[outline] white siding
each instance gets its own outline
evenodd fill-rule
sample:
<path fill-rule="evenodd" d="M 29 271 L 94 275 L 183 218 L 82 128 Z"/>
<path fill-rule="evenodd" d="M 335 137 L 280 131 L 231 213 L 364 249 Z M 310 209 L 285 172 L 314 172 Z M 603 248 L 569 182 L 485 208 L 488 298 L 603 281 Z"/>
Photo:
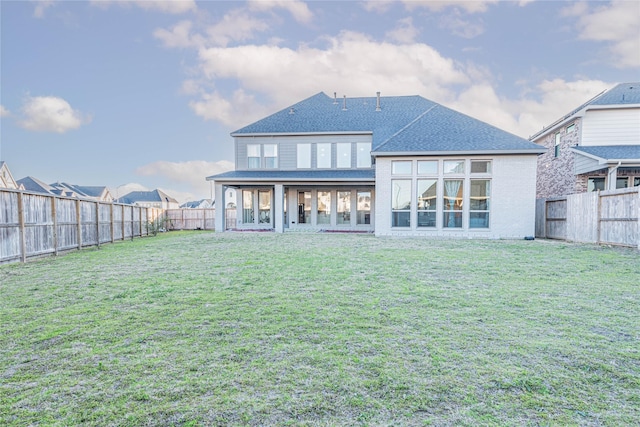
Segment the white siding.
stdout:
<path fill-rule="evenodd" d="M 415 225 L 410 229 L 391 229 L 391 161 L 399 158 L 376 157 L 376 181 L 375 234 L 379 236 L 413 236 L 436 237 L 481 238 L 521 238 L 534 235 L 535 223 L 535 203 L 537 155 L 515 155 L 513 156 L 483 156 L 465 157 L 473 159 L 492 160 L 492 182 L 489 229 L 416 229 Z M 442 157 L 439 159 L 454 159 L 457 157 Z M 464 219 L 462 224 L 467 227 L 468 220 Z M 424 157 L 413 157 L 409 159 L 427 159 Z M 437 216 L 441 216 L 440 208 Z M 469 217 L 466 210 L 464 216 Z M 430 160 L 437 159 L 431 156 Z"/>
<path fill-rule="evenodd" d="M 278 144 L 278 164 L 280 170 L 296 170 L 297 166 L 296 155 L 296 145 L 299 143 L 308 143 L 312 144 L 321 143 L 355 143 L 362 142 L 371 143 L 372 139 L 371 135 L 302 135 L 298 136 L 276 136 L 254 137 L 236 137 L 235 140 L 237 157 L 236 158 L 236 170 L 247 170 L 247 144 Z M 312 147 L 312 165 L 315 165 L 315 147 Z M 352 163 L 355 169 L 355 152 L 352 152 Z M 332 163 L 335 167 L 335 151 L 332 154 Z"/>
<path fill-rule="evenodd" d="M 640 144 L 640 108 L 622 109 L 588 110 L 583 118 L 582 131 L 582 140 L 581 145 L 585 146 L 608 145 L 635 145 Z"/>

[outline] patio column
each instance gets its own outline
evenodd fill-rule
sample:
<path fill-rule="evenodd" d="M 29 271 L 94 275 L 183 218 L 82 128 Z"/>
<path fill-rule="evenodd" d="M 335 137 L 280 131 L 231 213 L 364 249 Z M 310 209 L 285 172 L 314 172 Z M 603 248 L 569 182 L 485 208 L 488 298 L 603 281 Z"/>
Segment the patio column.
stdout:
<path fill-rule="evenodd" d="M 282 184 L 275 184 L 274 189 L 274 224 L 276 233 L 284 233 L 284 188 Z"/>
<path fill-rule="evenodd" d="M 609 190 L 614 190 L 616 189 L 617 179 L 617 171 L 621 164 L 621 162 L 618 163 L 618 164 L 614 166 L 610 166 L 608 171 L 607 188 Z"/>
<path fill-rule="evenodd" d="M 224 232 L 226 223 L 225 200 L 225 187 L 220 183 L 216 182 L 214 183 L 215 189 L 215 224 L 215 232 Z"/>

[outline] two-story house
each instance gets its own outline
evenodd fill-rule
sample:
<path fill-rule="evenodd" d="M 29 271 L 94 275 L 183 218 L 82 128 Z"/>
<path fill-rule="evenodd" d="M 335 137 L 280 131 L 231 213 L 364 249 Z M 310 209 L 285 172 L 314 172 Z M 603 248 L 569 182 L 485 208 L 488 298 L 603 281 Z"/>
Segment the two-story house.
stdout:
<path fill-rule="evenodd" d="M 600 94 L 534 135 L 529 140 L 545 147 L 545 153 L 538 158 L 537 198 L 547 198 L 591 191 L 631 187 L 640 185 L 640 82 L 619 84 L 607 91 Z"/>
<path fill-rule="evenodd" d="M 247 229 L 351 231 L 373 232 L 377 235 L 407 235 L 500 238 L 529 236 L 534 234 L 536 158 L 544 149 L 528 141 L 419 96 L 336 98 L 320 93 L 232 133 L 235 145 L 235 170 L 206 178 L 215 182 L 215 200 L 223 200 L 226 188 L 234 188 L 238 193 L 237 229 Z M 224 231 L 224 212 L 216 214 L 216 230 Z"/>

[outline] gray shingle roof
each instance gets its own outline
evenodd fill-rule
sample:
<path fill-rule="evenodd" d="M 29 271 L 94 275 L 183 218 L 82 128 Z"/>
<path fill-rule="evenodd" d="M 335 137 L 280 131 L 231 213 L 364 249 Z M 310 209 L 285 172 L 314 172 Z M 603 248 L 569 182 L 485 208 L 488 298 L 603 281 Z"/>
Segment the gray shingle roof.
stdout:
<path fill-rule="evenodd" d="M 586 105 L 613 105 L 636 104 L 640 104 L 640 82 L 631 82 L 629 83 L 621 83 L 596 98 Z"/>
<path fill-rule="evenodd" d="M 258 170 L 240 171 L 232 171 L 208 177 L 207 180 L 214 179 L 221 182 L 226 181 L 250 180 L 263 181 L 324 181 L 329 180 L 352 181 L 374 181 L 375 177 L 375 173 L 373 169 L 366 169 L 350 170 L 306 170 L 284 171 L 278 170 L 270 171 Z"/>
<path fill-rule="evenodd" d="M 234 132 L 232 136 L 275 134 L 335 133 L 372 133 L 372 148 L 374 155 L 391 152 L 484 152 L 512 151 L 542 153 L 540 147 L 524 139 L 477 120 L 419 96 L 396 96 L 380 98 L 380 111 L 376 109 L 377 97 L 366 97 L 339 99 L 337 101 L 323 93 L 319 93 Z"/>
<path fill-rule="evenodd" d="M 17 181 L 18 184 L 22 184 L 26 191 L 48 194 L 53 194 L 51 191 L 53 190 L 52 187 L 36 178 L 34 177 L 28 176 Z"/>
<path fill-rule="evenodd" d="M 174 203 L 178 202 L 173 198 L 160 190 L 156 189 L 151 191 L 134 191 L 127 194 L 119 198 L 118 201 L 119 203 L 132 204 L 139 202 L 164 202 L 168 201 Z"/>
<path fill-rule="evenodd" d="M 579 146 L 573 147 L 574 151 L 582 152 L 606 161 L 629 160 L 640 160 L 640 145 L 617 145 L 615 146 Z"/>

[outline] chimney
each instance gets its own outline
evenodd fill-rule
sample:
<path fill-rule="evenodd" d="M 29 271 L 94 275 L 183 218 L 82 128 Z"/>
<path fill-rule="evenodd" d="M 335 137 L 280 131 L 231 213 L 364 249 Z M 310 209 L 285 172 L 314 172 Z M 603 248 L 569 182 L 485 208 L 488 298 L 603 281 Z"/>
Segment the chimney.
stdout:
<path fill-rule="evenodd" d="M 376 111 L 381 111 L 380 100 L 380 91 L 376 92 L 377 96 L 376 107 Z"/>
<path fill-rule="evenodd" d="M 334 100 L 333 104 L 337 105 L 338 103 L 337 98 L 337 94 L 338 93 L 334 92 Z"/>
<path fill-rule="evenodd" d="M 342 110 L 345 111 L 347 110 L 346 100 L 346 98 L 347 100 L 346 95 L 344 95 L 343 106 Z"/>

